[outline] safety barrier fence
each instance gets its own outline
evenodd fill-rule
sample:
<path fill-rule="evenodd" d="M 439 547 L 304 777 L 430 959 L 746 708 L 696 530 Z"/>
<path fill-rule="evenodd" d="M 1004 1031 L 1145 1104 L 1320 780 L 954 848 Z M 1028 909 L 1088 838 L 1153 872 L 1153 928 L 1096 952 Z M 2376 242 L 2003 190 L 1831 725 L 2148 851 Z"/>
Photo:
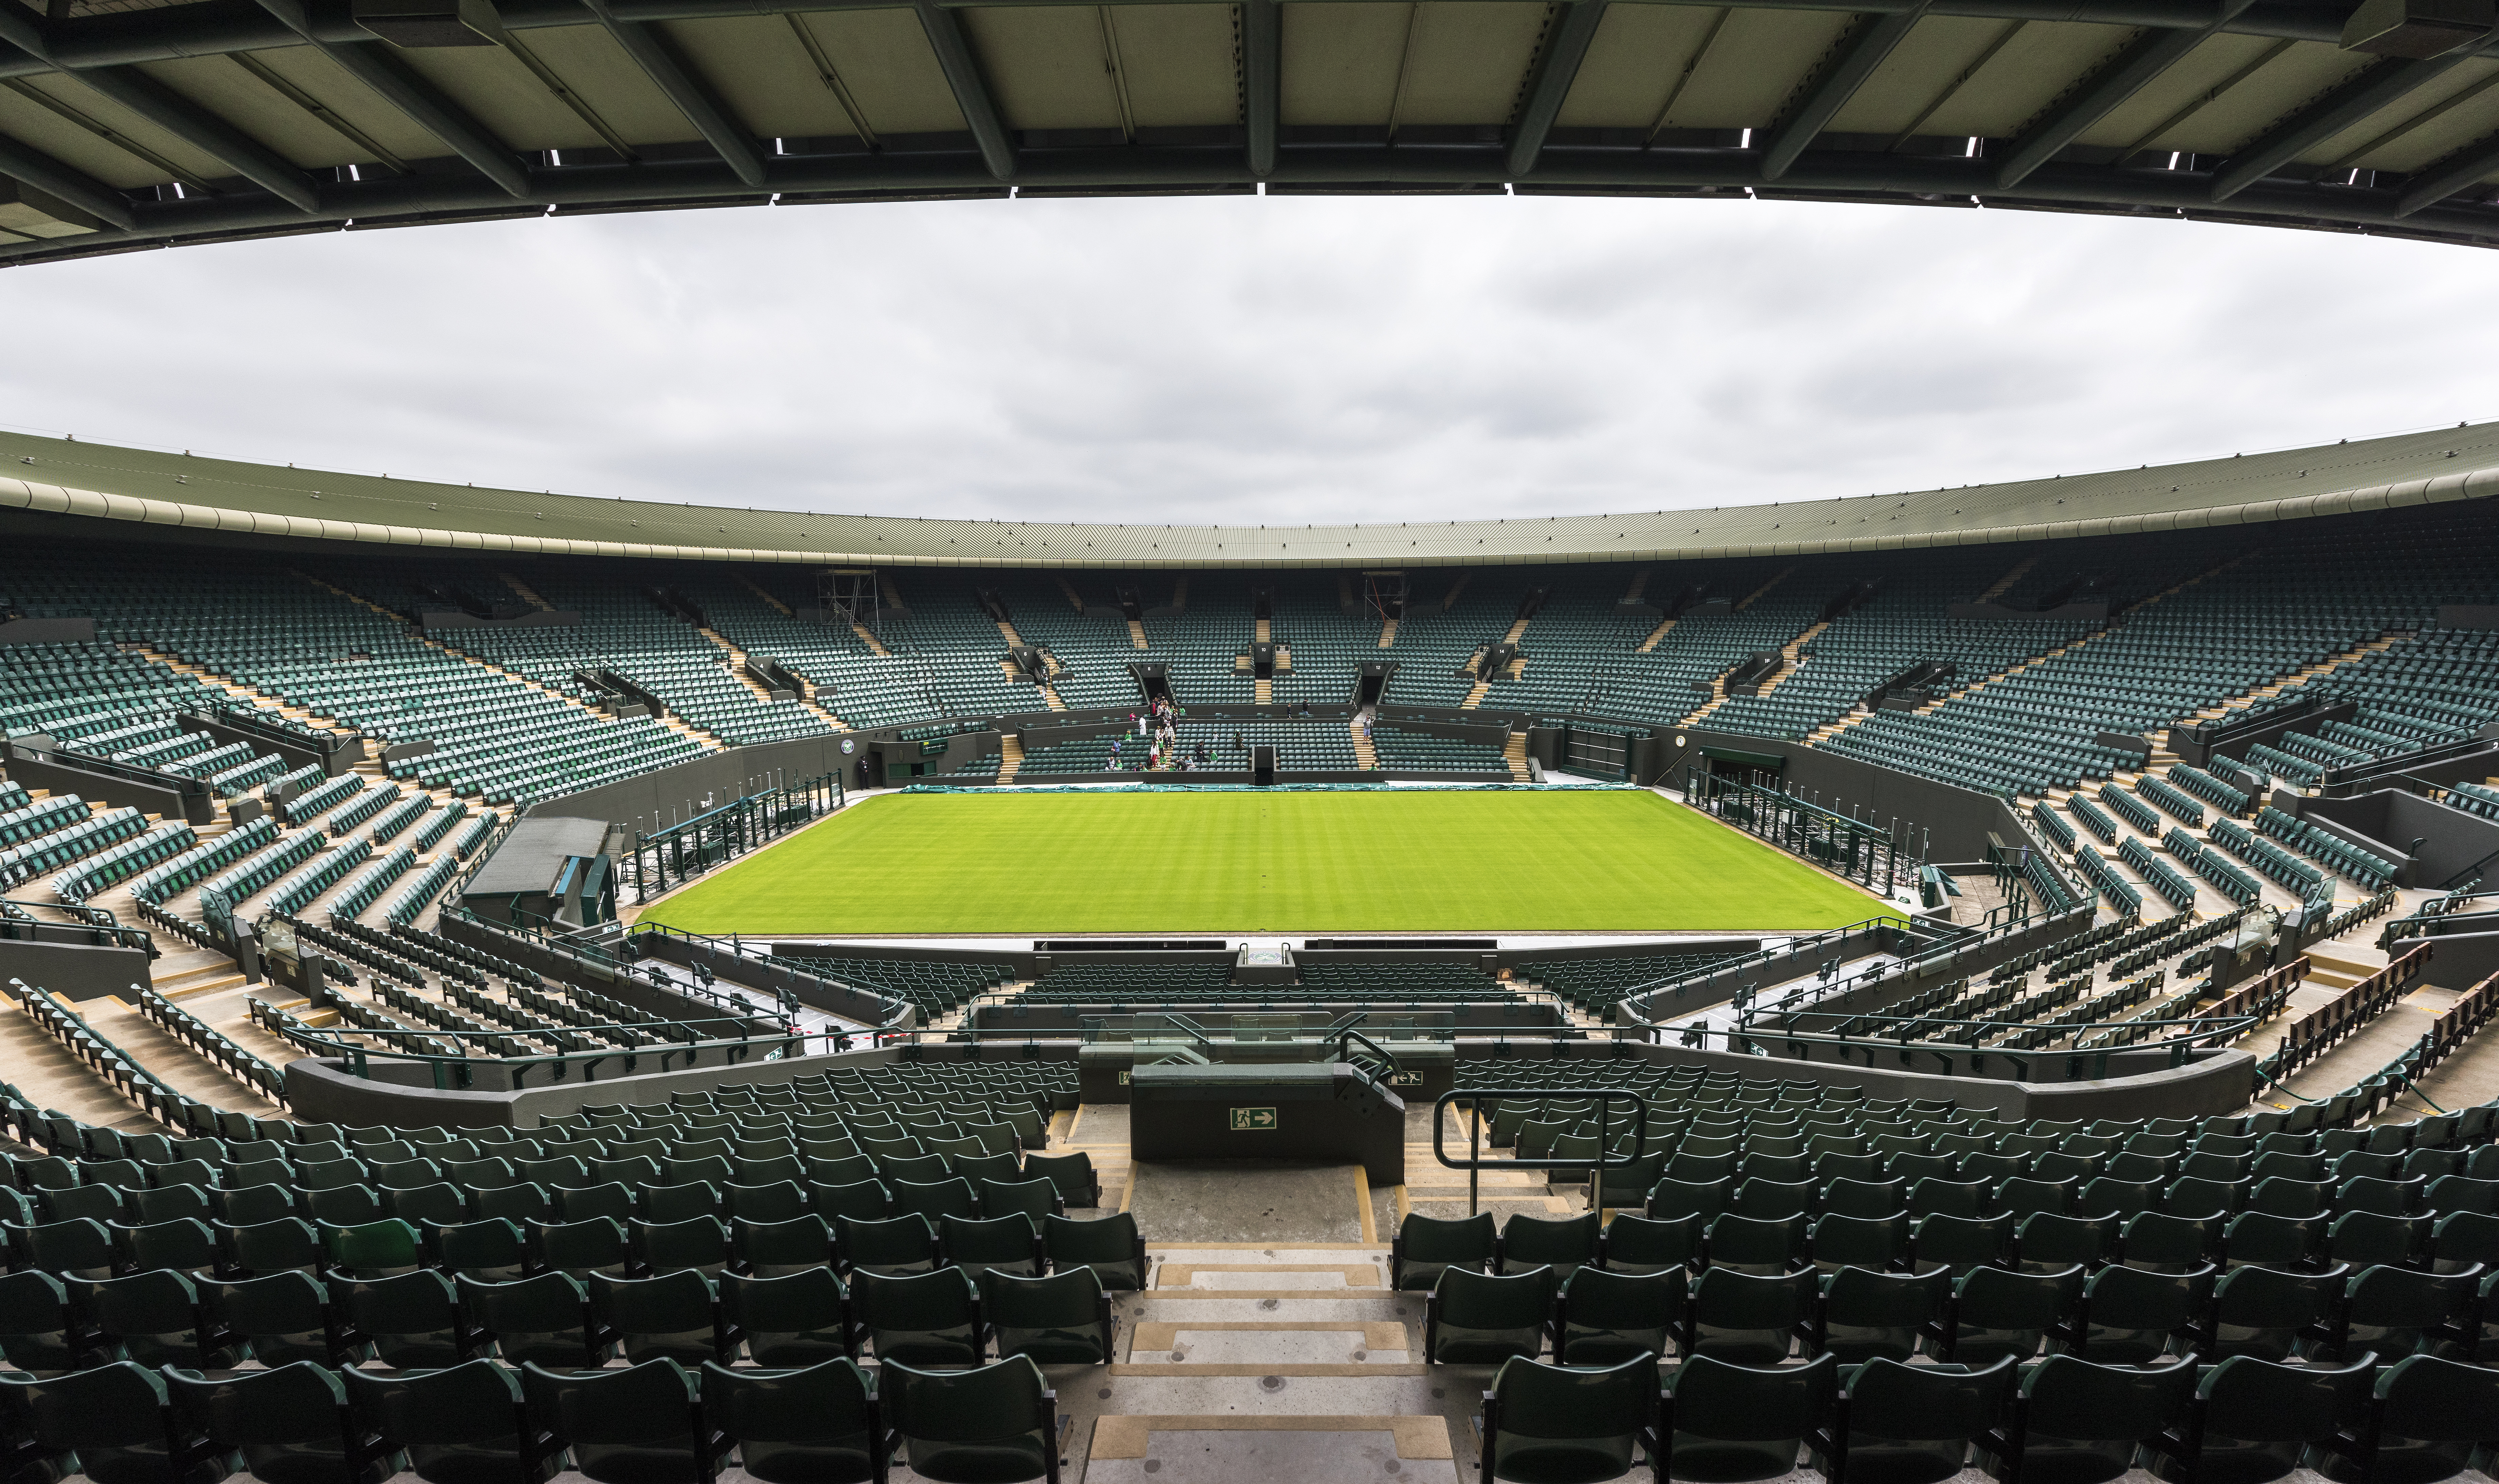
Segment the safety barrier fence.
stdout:
<path fill-rule="evenodd" d="M 2385 967 L 2346 988 L 2332 1000 L 2309 1011 L 2290 1024 L 2280 1047 L 2260 1063 L 2259 1071 L 2272 1080 L 2286 1079 L 2323 1055 L 2393 1005 L 2403 992 L 2420 978 L 2431 958 L 2432 947 L 2424 942 Z"/>

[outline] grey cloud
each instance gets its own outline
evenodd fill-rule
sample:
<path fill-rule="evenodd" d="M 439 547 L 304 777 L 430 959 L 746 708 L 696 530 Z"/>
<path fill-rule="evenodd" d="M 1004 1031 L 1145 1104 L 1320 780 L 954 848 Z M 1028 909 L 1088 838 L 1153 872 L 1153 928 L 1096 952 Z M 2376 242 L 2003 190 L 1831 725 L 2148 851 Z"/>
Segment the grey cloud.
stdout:
<path fill-rule="evenodd" d="M 120 257 L 0 273 L 0 314 L 13 329 L 0 392 L 11 424 L 260 459 L 573 492 L 787 508 L 1037 519 L 1381 521 L 1729 503 L 1984 482 L 2367 435 L 2499 412 L 2499 372 L 2458 350 L 2499 327 L 2474 252 L 2320 234 L 2028 213 L 1658 201 L 1280 198 L 934 205 L 669 213 L 308 238 Z"/>

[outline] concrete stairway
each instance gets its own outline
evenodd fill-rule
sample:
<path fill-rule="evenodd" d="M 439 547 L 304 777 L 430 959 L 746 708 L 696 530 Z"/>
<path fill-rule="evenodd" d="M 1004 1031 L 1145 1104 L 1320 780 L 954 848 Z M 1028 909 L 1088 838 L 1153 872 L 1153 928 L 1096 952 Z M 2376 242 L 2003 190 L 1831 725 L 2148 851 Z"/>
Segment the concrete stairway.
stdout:
<path fill-rule="evenodd" d="M 2020 562 L 2008 570 L 1994 584 L 1979 595 L 1977 600 L 1983 602 L 1992 601 L 2009 590 L 2024 576 L 2036 566 L 2041 558 L 2036 554 Z"/>
<path fill-rule="evenodd" d="M 1378 764 L 1376 748 L 1363 731 L 1359 716 L 1348 721 L 1352 747 L 1360 766 L 1367 769 L 1376 768 Z"/>
<path fill-rule="evenodd" d="M 2045 652 L 2002 670 L 1990 674 L 1916 708 L 1919 714 L 1931 714 L 1949 702 L 1984 690 L 1989 686 L 2009 678 L 2071 651 L 2088 645 L 2101 635 L 2093 633 L 2068 644 Z"/>
<path fill-rule="evenodd" d="M 542 611 L 554 611 L 553 606 L 513 573 L 500 570 L 494 574 L 517 596 L 533 606 Z M 770 600 L 766 594 L 766 601 Z"/>
<path fill-rule="evenodd" d="M 2195 713 L 2197 720 L 2221 720 L 2232 712 L 2249 709 L 2281 696 L 2285 691 L 2299 688 L 2341 667 L 2384 652 L 2400 641 L 2383 637 L 2357 646 L 2319 662 L 2286 674 Z"/>
<path fill-rule="evenodd" d="M 1801 656 L 1801 647 L 1827 629 L 1831 626 L 1826 622 L 1816 622 L 1780 649 L 1781 666 L 1761 683 L 1757 694 L 1767 694 L 1773 691 L 1799 668 L 1803 661 Z"/>
<path fill-rule="evenodd" d="M 696 632 L 726 653 L 730 675 L 759 700 L 766 704 L 773 704 L 771 693 L 746 670 L 749 654 L 711 628 L 698 628 Z M 837 731 L 851 729 L 836 715 L 814 698 L 811 688 L 803 681 L 795 702 Z"/>
<path fill-rule="evenodd" d="M 410 635 L 420 643 L 462 661 L 506 677 L 523 686 L 558 699 L 600 723 L 612 725 L 616 721 L 574 697 L 505 667 L 449 648 L 422 633 Z M 664 726 L 695 741 L 711 751 L 725 751 L 730 745 L 708 731 L 698 728 L 665 711 L 654 718 Z M 402 623 L 402 617 L 353 593 L 298 571 L 297 575 L 313 585 Z M 285 714 L 295 714 L 287 708 L 279 708 Z"/>
<path fill-rule="evenodd" d="M 736 575 L 735 580 L 750 593 L 784 617 L 795 618 L 795 611 L 787 604 L 758 584 L 743 575 Z"/>
<path fill-rule="evenodd" d="M 1675 626 L 1677 620 L 1671 617 L 1661 621 L 1636 648 L 1636 652 L 1644 654 L 1654 651 L 1659 644 Z"/>
<path fill-rule="evenodd" d="M 1142 622 L 1136 619 L 1128 619 L 1126 625 L 1133 650 L 1145 651 L 1150 648 L 1148 637 Z"/>
<path fill-rule="evenodd" d="M 1063 711 L 1069 708 L 1046 680 L 1035 685 L 1047 710 Z M 996 626 L 1010 647 L 1025 643 L 1010 621 L 998 620 Z M 1011 678 L 1021 681 L 1028 678 L 1010 661 L 1002 658 L 999 662 L 1002 671 Z M 1046 673 L 1055 675 L 1060 667 L 1055 658 L 1045 655 Z"/>
<path fill-rule="evenodd" d="M 1527 755 L 1527 737 L 1524 731 L 1511 731 L 1505 745 L 1505 760 L 1515 782 L 1524 784 L 1532 781 Z"/>
<path fill-rule="evenodd" d="M 7 1067 L 6 1080 L 38 1108 L 54 1110 L 85 1122 L 127 1132 L 162 1131 L 159 1126 L 33 1022 L 14 996 L 0 991 L 0 1066 Z"/>
<path fill-rule="evenodd" d="M 1797 569 L 1792 565 L 1776 573 L 1760 587 L 1733 606 L 1737 611 L 1744 611 L 1775 589 Z"/>
<path fill-rule="evenodd" d="M 1393 618 L 1384 620 L 1377 647 L 1382 649 L 1393 647 L 1399 628 L 1399 621 Z"/>
<path fill-rule="evenodd" d="M 1021 741 L 1014 733 L 1004 733 L 1000 739 L 1001 760 L 997 780 L 1000 785 L 1012 783 L 1020 768 L 1024 756 Z"/>
<path fill-rule="evenodd" d="M 1709 699 L 1680 720 L 1676 725 L 1689 726 L 1695 725 L 1722 706 L 1727 699 L 1726 676 L 1723 672 L 1712 680 Z"/>

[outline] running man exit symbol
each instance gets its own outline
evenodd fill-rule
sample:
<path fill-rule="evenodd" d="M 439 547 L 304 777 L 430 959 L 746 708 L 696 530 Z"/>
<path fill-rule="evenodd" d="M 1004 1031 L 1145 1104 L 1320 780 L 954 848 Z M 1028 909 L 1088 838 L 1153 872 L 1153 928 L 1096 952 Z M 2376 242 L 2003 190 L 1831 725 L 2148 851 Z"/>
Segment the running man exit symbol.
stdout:
<path fill-rule="evenodd" d="M 1278 1128 L 1277 1110 L 1271 1108 L 1235 1108 L 1230 1110 L 1230 1131 L 1274 1131 Z"/>

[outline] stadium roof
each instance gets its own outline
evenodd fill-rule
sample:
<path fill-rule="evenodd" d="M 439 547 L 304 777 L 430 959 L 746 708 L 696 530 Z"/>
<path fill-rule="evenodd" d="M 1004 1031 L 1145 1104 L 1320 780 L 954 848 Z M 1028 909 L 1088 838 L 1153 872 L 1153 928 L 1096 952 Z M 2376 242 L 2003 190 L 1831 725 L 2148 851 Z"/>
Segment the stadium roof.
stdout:
<path fill-rule="evenodd" d="M 2373 232 L 2486 245 L 2499 242 L 2499 40 L 2483 0 L 1192 0 L 1100 4 L 862 0 L 0 0 L 0 262 L 354 227 L 654 209 L 934 198 L 1191 193 L 1502 192 L 1785 198 L 2122 213 Z"/>
<path fill-rule="evenodd" d="M 824 565 L 1160 567 L 1435 565 L 1786 555 L 2057 538 L 2265 522 L 2482 498 L 2499 494 L 2499 423 L 2300 449 L 1995 485 L 1634 514 L 1525 516 L 1508 520 L 1325 526 L 1177 526 L 995 522 L 746 509 L 542 494 L 267 466 L 0 432 L 0 507 L 180 530 L 532 555 L 591 555 Z"/>

